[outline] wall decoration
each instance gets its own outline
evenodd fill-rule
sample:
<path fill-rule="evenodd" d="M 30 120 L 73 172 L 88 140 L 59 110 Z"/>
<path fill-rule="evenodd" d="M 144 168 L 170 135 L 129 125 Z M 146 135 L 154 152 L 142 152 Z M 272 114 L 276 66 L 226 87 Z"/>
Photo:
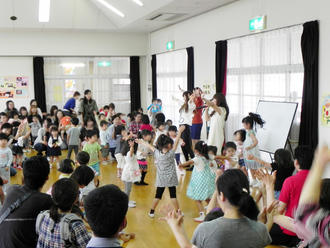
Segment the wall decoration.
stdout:
<path fill-rule="evenodd" d="M 13 98 L 17 97 L 20 98 L 27 98 L 28 96 L 28 77 L 20 76 L 0 76 L 0 99 Z"/>
<path fill-rule="evenodd" d="M 201 88 L 203 92 L 206 96 L 208 98 L 212 97 L 215 93 L 216 92 L 215 83 L 208 82 L 204 82 Z"/>
<path fill-rule="evenodd" d="M 326 95 L 324 95 L 321 100 L 321 124 L 322 126 L 326 126 L 330 127 L 330 94 Z"/>

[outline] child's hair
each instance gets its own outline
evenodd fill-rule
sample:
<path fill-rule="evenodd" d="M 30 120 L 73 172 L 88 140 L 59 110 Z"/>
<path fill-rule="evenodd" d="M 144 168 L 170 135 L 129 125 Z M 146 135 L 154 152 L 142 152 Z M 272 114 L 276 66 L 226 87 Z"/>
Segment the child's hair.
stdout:
<path fill-rule="evenodd" d="M 97 137 L 97 133 L 98 134 L 96 130 L 87 130 L 86 134 L 86 138 L 89 138 L 87 139 L 91 138 L 96 135 Z"/>
<path fill-rule="evenodd" d="M 309 146 L 299 146 L 295 149 L 294 154 L 294 158 L 298 161 L 301 170 L 308 170 L 311 168 L 313 160 L 314 154 L 314 153 L 313 149 Z"/>
<path fill-rule="evenodd" d="M 156 147 L 158 150 L 162 150 L 163 148 L 167 148 L 169 144 L 170 145 L 173 145 L 174 142 L 173 141 L 169 136 L 162 134 L 158 137 L 158 138 L 156 142 Z"/>
<path fill-rule="evenodd" d="M 106 125 L 107 126 L 110 124 L 106 121 L 104 120 L 103 119 L 100 123 L 101 128 L 102 127 Z"/>
<path fill-rule="evenodd" d="M 248 178 L 246 176 L 241 170 L 226 170 L 223 175 L 218 178 L 216 183 L 218 192 L 222 192 L 225 198 L 229 201 L 231 205 L 237 207 L 241 214 L 251 219 L 256 221 L 258 216 L 259 212 L 258 208 L 252 196 L 251 198 Z"/>
<path fill-rule="evenodd" d="M 144 137 L 148 136 L 152 136 L 152 132 L 148 130 L 141 130 L 143 131 L 139 132 L 138 138 L 142 139 L 141 138 L 143 139 Z"/>
<path fill-rule="evenodd" d="M 163 123 L 164 123 L 166 118 L 165 119 L 165 115 L 162 113 L 158 113 L 155 115 L 156 123 L 160 123 L 158 122 Z"/>
<path fill-rule="evenodd" d="M 120 115 L 121 114 L 116 114 L 112 116 L 111 120 L 112 122 L 117 118 L 121 118 Z"/>
<path fill-rule="evenodd" d="M 134 119 L 134 115 L 132 113 L 128 113 L 130 114 L 126 114 L 128 115 L 126 116 L 132 120 Z"/>
<path fill-rule="evenodd" d="M 9 118 L 14 118 L 15 115 L 19 116 L 19 113 L 15 110 L 13 110 L 9 112 Z"/>
<path fill-rule="evenodd" d="M 195 146 L 195 150 L 197 150 L 200 154 L 201 155 L 207 159 L 209 159 L 208 152 L 208 148 L 207 144 L 203 141 L 198 141 L 200 142 L 197 142 Z"/>
<path fill-rule="evenodd" d="M 58 171 L 66 174 L 71 174 L 74 170 L 74 162 L 70 159 L 65 159 L 60 162 L 60 169 L 59 167 Z"/>
<path fill-rule="evenodd" d="M 56 105 L 52 105 L 50 109 L 50 115 L 53 116 L 55 115 L 55 111 L 59 110 L 58 109 L 58 108 Z"/>
<path fill-rule="evenodd" d="M 321 208 L 325 210 L 330 211 L 330 179 L 328 178 L 322 180 L 321 192 L 320 196 L 320 200 L 319 204 Z"/>
<path fill-rule="evenodd" d="M 115 127 L 115 136 L 120 135 L 121 135 L 122 131 L 125 130 L 125 126 L 121 125 L 119 125 Z"/>
<path fill-rule="evenodd" d="M 1 112 L 0 115 L 1 118 L 3 116 L 8 117 L 8 116 L 5 112 Z"/>
<path fill-rule="evenodd" d="M 88 222 L 95 236 L 103 238 L 110 238 L 116 235 L 124 221 L 128 208 L 128 196 L 123 192 L 117 186 L 113 185 L 107 185 L 102 187 L 95 189 L 89 193 L 86 197 L 84 201 L 84 205 Z"/>
<path fill-rule="evenodd" d="M 75 169 L 70 177 L 72 179 L 79 185 L 82 186 L 87 186 L 93 180 L 95 175 L 94 172 L 89 166 L 85 165 L 81 165 Z"/>
<path fill-rule="evenodd" d="M 186 91 L 183 93 L 184 101 L 184 102 L 182 106 L 180 107 L 179 111 L 180 113 L 183 109 L 185 112 L 188 112 L 189 105 L 188 107 L 189 98 L 191 94 L 191 92 L 190 91 Z"/>
<path fill-rule="evenodd" d="M 167 119 L 169 120 L 166 120 L 166 125 L 167 125 L 171 123 L 172 126 L 173 121 L 171 119 Z"/>
<path fill-rule="evenodd" d="M 217 153 L 218 148 L 215 146 L 208 146 L 208 152 L 211 152 L 216 155 Z"/>
<path fill-rule="evenodd" d="M 108 107 L 110 106 L 106 105 L 104 107 L 103 105 L 103 110 L 108 109 L 110 108 Z"/>
<path fill-rule="evenodd" d="M 177 132 L 177 127 L 175 126 L 171 126 L 168 128 L 168 132 L 173 131 L 173 132 Z"/>
<path fill-rule="evenodd" d="M 230 148 L 234 149 L 236 152 L 237 148 L 237 147 L 235 143 L 233 142 L 226 142 L 225 146 L 224 147 L 225 151 L 226 150 Z"/>
<path fill-rule="evenodd" d="M 224 214 L 222 210 L 220 209 L 215 209 L 217 210 L 213 210 L 206 215 L 204 219 L 204 222 L 208 222 L 219 218 L 224 216 Z"/>
<path fill-rule="evenodd" d="M 115 104 L 113 103 L 111 103 L 108 105 L 110 110 L 111 107 L 111 109 L 115 109 Z"/>
<path fill-rule="evenodd" d="M 246 138 L 246 130 L 245 129 L 241 129 L 236 131 L 235 130 L 234 135 L 235 135 L 239 134 L 240 136 L 241 141 L 244 142 Z"/>
<path fill-rule="evenodd" d="M 77 155 L 76 160 L 77 158 L 77 162 L 81 165 L 86 165 L 88 164 L 90 159 L 90 155 L 86 152 L 84 151 L 80 151 Z"/>
<path fill-rule="evenodd" d="M 71 123 L 75 126 L 77 126 L 79 123 L 79 119 L 75 117 L 72 117 L 71 119 Z"/>
<path fill-rule="evenodd" d="M 261 117 L 259 114 L 254 113 L 250 112 L 249 115 L 243 118 L 242 123 L 248 124 L 250 125 L 250 129 L 254 129 L 252 128 L 257 124 L 262 128 L 265 123 L 265 122 Z"/>
<path fill-rule="evenodd" d="M 150 121 L 148 115 L 143 114 L 141 118 L 141 122 L 144 124 L 150 124 Z"/>
<path fill-rule="evenodd" d="M 88 122 L 93 122 L 94 127 L 96 123 L 94 119 L 90 117 L 89 117 L 85 120 L 84 124 L 86 127 Z"/>
<path fill-rule="evenodd" d="M 73 205 L 77 199 L 77 198 L 79 194 L 79 188 L 77 183 L 73 180 L 69 178 L 64 178 L 59 180 L 53 185 L 52 190 L 52 196 L 53 204 L 51 208 L 50 209 L 50 216 L 54 221 L 55 223 L 59 222 L 61 218 L 61 214 L 59 214 L 58 209 L 59 209 L 66 212 L 71 210 Z"/>
<path fill-rule="evenodd" d="M 160 126 L 165 126 L 165 123 L 163 122 L 157 122 L 156 126 L 157 130 Z"/>
<path fill-rule="evenodd" d="M 100 120 L 102 116 L 106 116 L 105 115 L 102 111 L 101 113 L 99 113 L 98 117 Z"/>
<path fill-rule="evenodd" d="M 294 161 L 293 161 L 291 153 L 287 150 L 283 149 L 278 149 L 275 151 L 274 158 L 275 162 L 277 163 L 278 167 L 287 168 L 294 168 Z"/>
<path fill-rule="evenodd" d="M 135 142 L 134 141 L 134 139 L 130 139 L 128 140 L 124 143 L 122 148 L 121 150 L 121 154 L 124 156 L 126 156 L 129 151 L 130 151 L 130 147 L 128 142 L 131 141 L 133 141 L 134 143 L 134 153 L 135 155 L 137 152 L 138 146 L 139 145 Z"/>
<path fill-rule="evenodd" d="M 56 131 L 57 133 L 58 131 L 58 130 L 57 126 L 53 125 L 51 128 L 50 132 Z"/>
<path fill-rule="evenodd" d="M 6 129 L 11 129 L 14 127 L 9 123 L 5 123 L 1 126 L 1 130 Z"/>
<path fill-rule="evenodd" d="M 8 142 L 8 136 L 4 133 L 0 133 L 0 140 L 7 140 Z"/>
<path fill-rule="evenodd" d="M 24 185 L 33 190 L 37 190 L 42 187 L 47 180 L 49 175 L 50 169 L 49 163 L 46 157 L 38 156 L 34 156 L 30 158 L 29 158 L 23 162 L 23 169 Z"/>
<path fill-rule="evenodd" d="M 137 109 L 137 111 L 143 113 L 143 111 L 144 113 L 143 108 L 142 109 L 141 107 Z"/>

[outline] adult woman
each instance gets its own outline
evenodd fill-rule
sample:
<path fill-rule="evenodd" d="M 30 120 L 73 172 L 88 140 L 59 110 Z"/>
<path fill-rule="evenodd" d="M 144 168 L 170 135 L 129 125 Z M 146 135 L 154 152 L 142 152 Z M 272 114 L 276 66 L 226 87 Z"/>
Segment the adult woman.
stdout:
<path fill-rule="evenodd" d="M 194 102 L 195 95 L 188 91 L 183 92 L 183 99 L 184 101 L 182 105 L 179 110 L 180 116 L 179 122 L 180 126 L 182 125 L 186 126 L 186 127 L 181 136 L 185 144 L 186 145 L 182 146 L 182 150 L 186 160 L 187 161 L 191 158 L 194 158 L 194 153 L 192 149 L 191 128 L 192 124 L 192 120 L 196 106 Z M 189 157 L 190 154 L 190 158 Z"/>
<path fill-rule="evenodd" d="M 58 110 L 58 107 L 56 105 L 52 105 L 50 109 L 50 116 L 49 118 L 53 121 L 51 122 L 55 122 L 56 118 L 56 114 Z"/>
<path fill-rule="evenodd" d="M 267 246 L 272 241 L 265 225 L 256 221 L 259 211 L 253 199 L 250 194 L 248 179 L 241 170 L 232 169 L 225 171 L 223 175 L 218 178 L 216 183 L 217 191 L 215 194 L 217 201 L 225 216 L 200 224 L 195 231 L 192 240 L 193 246 L 189 242 L 186 237 L 183 227 L 182 216 L 176 216 L 171 213 L 165 219 L 175 233 L 177 240 L 180 244 L 180 247 L 195 247 L 201 248 L 216 247 L 231 248 L 250 247 L 259 248 Z"/>
<path fill-rule="evenodd" d="M 15 107 L 14 102 L 12 100 L 8 100 L 6 103 L 6 108 L 4 112 L 8 114 L 9 113 L 12 111 L 14 111 L 18 112 L 18 111 Z"/>
<path fill-rule="evenodd" d="M 41 110 L 38 106 L 37 101 L 34 99 L 33 98 L 30 102 L 30 110 L 32 106 L 36 107 L 37 109 L 37 114 L 41 116 L 43 116 L 43 114 Z"/>
<path fill-rule="evenodd" d="M 225 121 L 227 120 L 229 113 L 229 108 L 227 104 L 225 96 L 221 93 L 217 93 L 212 97 L 214 98 L 210 101 L 204 98 L 203 99 L 208 107 L 213 109 L 213 110 L 210 115 L 208 109 L 206 109 L 205 114 L 205 119 L 206 121 L 210 121 L 210 126 L 207 144 L 210 146 L 215 146 L 218 148 L 217 155 L 221 155 L 222 148 L 224 141 L 224 131 Z"/>
<path fill-rule="evenodd" d="M 201 96 L 202 92 L 202 91 L 199 87 L 195 87 L 193 92 L 195 96 L 194 101 L 196 108 L 194 111 L 193 120 L 192 118 L 191 134 L 193 145 L 194 145 L 200 140 L 201 132 L 203 124 L 202 113 L 203 112 L 202 107 L 204 104 Z"/>
<path fill-rule="evenodd" d="M 91 90 L 87 89 L 84 93 L 84 97 L 80 104 L 78 113 L 82 115 L 83 122 L 86 123 L 86 122 L 88 118 L 93 118 L 91 119 L 95 120 L 95 116 L 98 110 L 98 108 L 95 100 L 93 98 L 92 100 L 92 95 Z"/>

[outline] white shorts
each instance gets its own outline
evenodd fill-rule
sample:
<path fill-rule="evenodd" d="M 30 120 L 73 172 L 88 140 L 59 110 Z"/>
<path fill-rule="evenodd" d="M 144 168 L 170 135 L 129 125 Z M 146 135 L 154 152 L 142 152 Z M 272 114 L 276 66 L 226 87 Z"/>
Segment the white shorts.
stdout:
<path fill-rule="evenodd" d="M 123 168 L 125 164 L 125 158 L 121 153 L 117 153 L 116 155 L 115 153 L 115 157 L 117 161 L 117 168 L 123 169 Z"/>

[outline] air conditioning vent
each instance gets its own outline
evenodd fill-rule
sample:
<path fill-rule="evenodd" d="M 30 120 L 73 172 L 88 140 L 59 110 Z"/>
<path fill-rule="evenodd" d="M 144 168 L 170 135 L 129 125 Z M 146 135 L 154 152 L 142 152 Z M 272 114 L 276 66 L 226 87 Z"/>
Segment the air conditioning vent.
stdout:
<path fill-rule="evenodd" d="M 183 17 L 184 16 L 188 14 L 178 13 L 160 13 L 155 15 L 154 15 L 146 20 L 153 21 L 170 21 L 168 22 L 174 21 L 178 19 Z"/>

